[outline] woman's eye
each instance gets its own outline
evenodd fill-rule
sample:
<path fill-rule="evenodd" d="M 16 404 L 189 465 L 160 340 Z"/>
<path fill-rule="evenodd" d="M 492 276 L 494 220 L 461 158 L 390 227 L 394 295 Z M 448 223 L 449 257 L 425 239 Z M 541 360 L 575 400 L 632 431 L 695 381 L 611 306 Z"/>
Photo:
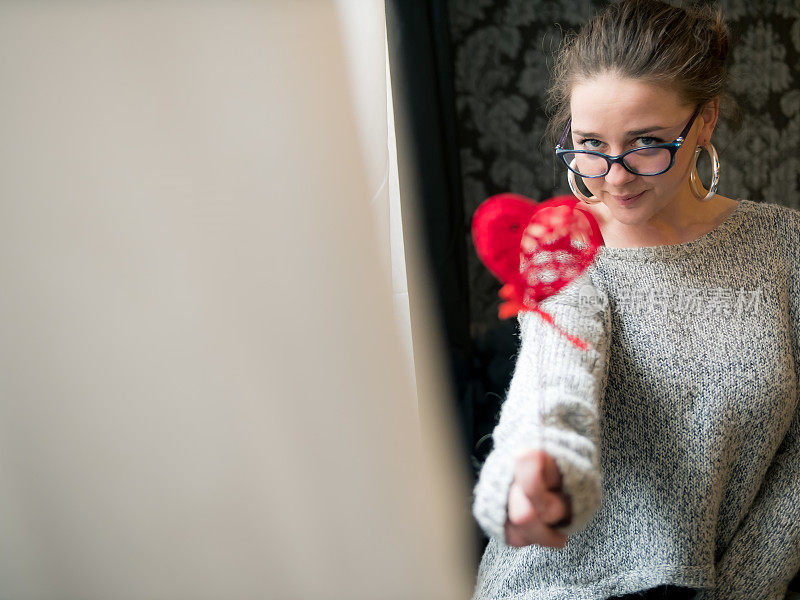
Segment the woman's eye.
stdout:
<path fill-rule="evenodd" d="M 661 139 L 654 137 L 650 137 L 644 136 L 646 137 L 641 137 L 637 139 L 637 146 L 650 146 L 662 143 Z"/>
<path fill-rule="evenodd" d="M 584 139 L 579 141 L 579 145 L 587 148 L 592 150 L 596 150 L 602 146 L 602 142 L 598 140 L 594 139 Z"/>

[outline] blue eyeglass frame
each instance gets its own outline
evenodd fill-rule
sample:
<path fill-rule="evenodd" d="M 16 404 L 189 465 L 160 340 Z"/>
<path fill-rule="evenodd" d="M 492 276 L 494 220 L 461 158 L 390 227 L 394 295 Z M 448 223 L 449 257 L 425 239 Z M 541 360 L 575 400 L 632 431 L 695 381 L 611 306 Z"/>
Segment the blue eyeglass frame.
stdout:
<path fill-rule="evenodd" d="M 701 106 L 697 106 L 689 121 L 680 134 L 674 141 L 631 149 L 617 156 L 610 156 L 597 151 L 587 150 L 564 149 L 563 145 L 571 126 L 571 116 L 559 142 L 555 147 L 555 153 L 567 167 L 572 172 L 584 178 L 597 178 L 606 176 L 614 163 L 618 163 L 629 172 L 635 175 L 646 176 L 653 176 L 662 174 L 669 170 L 674 165 L 676 152 L 681 146 L 701 110 Z M 624 162 L 624 158 L 629 154 L 646 149 L 654 149 L 657 148 L 667 148 L 670 152 L 670 164 L 664 169 L 656 173 L 642 174 L 633 170 Z M 574 170 L 567 162 L 563 155 L 568 153 L 576 153 L 596 155 L 606 159 L 607 169 L 603 174 L 591 176 L 582 174 Z"/>

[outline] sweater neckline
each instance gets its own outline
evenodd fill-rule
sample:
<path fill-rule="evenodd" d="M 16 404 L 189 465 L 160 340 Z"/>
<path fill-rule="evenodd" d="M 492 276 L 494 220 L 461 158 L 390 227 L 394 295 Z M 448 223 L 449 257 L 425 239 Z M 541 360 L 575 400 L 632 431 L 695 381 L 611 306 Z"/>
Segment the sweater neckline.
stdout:
<path fill-rule="evenodd" d="M 740 226 L 744 221 L 747 213 L 751 211 L 757 203 L 747 199 L 738 199 L 738 203 L 734 210 L 716 227 L 692 241 L 676 244 L 639 247 L 614 247 L 600 246 L 598 250 L 598 256 L 614 260 L 630 260 L 637 261 L 645 260 L 649 261 L 675 258 L 698 251 L 703 248 L 720 242 L 730 237 Z"/>

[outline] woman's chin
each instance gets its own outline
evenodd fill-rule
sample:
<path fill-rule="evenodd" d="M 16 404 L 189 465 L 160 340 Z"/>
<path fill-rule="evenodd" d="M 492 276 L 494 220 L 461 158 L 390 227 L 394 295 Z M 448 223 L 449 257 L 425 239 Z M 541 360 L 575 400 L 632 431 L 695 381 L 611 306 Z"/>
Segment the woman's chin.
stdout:
<path fill-rule="evenodd" d="M 612 200 L 612 205 L 609 209 L 609 212 L 612 218 L 620 223 L 627 225 L 636 225 L 648 222 L 649 213 L 640 206 L 633 207 L 614 205 Z"/>

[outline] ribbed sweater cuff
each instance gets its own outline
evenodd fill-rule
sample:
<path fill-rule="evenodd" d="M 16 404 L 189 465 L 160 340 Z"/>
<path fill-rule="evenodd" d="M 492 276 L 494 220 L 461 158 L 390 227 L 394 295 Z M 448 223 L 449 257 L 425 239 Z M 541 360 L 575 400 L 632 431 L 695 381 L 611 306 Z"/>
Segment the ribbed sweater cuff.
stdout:
<path fill-rule="evenodd" d="M 514 479 L 514 468 L 516 457 L 526 451 L 542 449 L 553 457 L 562 475 L 563 481 L 563 491 L 571 498 L 572 518 L 569 524 L 555 529 L 568 536 L 581 531 L 591 519 L 600 505 L 602 492 L 600 471 L 592 462 L 580 453 L 561 445 L 549 443 L 544 439 L 517 445 L 511 448 L 502 448 L 492 452 L 487 458 L 482 469 L 481 475 L 474 489 L 473 515 L 485 533 L 504 545 L 508 545 L 505 535 L 505 526 L 508 516 L 508 494 Z"/>

